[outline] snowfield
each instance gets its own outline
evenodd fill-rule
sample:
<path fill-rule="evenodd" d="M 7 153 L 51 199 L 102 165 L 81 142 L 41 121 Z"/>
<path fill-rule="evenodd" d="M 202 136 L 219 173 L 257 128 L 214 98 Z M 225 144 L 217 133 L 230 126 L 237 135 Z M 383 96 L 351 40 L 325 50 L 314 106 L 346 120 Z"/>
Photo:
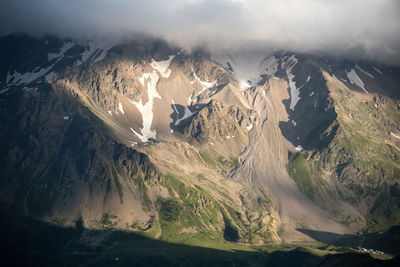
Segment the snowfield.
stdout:
<path fill-rule="evenodd" d="M 158 62 L 153 59 L 152 63 L 150 64 L 153 68 L 153 72 L 149 73 L 144 73 L 139 79 L 140 83 L 147 89 L 148 100 L 144 105 L 141 98 L 138 102 L 129 100 L 131 103 L 135 105 L 141 114 L 143 122 L 143 126 L 140 130 L 142 134 L 138 133 L 131 128 L 129 129 L 143 142 L 148 142 L 150 138 L 156 138 L 156 130 L 151 130 L 151 126 L 153 121 L 153 109 L 154 99 L 157 98 L 161 99 L 161 97 L 158 93 L 156 89 L 157 84 L 160 78 L 159 74 L 164 78 L 168 78 L 171 73 L 169 66 L 174 56 L 170 56 L 168 60 Z M 122 106 L 120 106 L 121 113 L 124 110 L 121 110 Z"/>
<path fill-rule="evenodd" d="M 298 62 L 298 61 L 294 55 L 291 55 L 283 64 L 283 66 L 286 70 L 286 74 L 288 78 L 288 81 L 290 89 L 290 96 L 291 96 L 290 100 L 290 104 L 289 108 L 293 111 L 296 105 L 299 101 L 301 99 L 299 95 L 300 95 L 300 88 L 296 88 L 296 83 L 294 80 L 295 76 L 292 72 L 293 69 Z"/>
<path fill-rule="evenodd" d="M 366 89 L 363 82 L 360 77 L 359 77 L 354 69 L 353 68 L 350 72 L 346 72 L 346 74 L 349 79 L 351 84 L 355 84 L 362 89 L 365 93 L 369 94 L 369 93 Z"/>
<path fill-rule="evenodd" d="M 169 67 L 171 63 L 175 56 L 176 55 L 171 55 L 168 60 L 160 61 L 158 62 L 153 59 L 151 64 L 150 65 L 156 70 L 160 73 L 161 77 L 165 78 L 169 78 L 171 73 L 171 69 Z"/>

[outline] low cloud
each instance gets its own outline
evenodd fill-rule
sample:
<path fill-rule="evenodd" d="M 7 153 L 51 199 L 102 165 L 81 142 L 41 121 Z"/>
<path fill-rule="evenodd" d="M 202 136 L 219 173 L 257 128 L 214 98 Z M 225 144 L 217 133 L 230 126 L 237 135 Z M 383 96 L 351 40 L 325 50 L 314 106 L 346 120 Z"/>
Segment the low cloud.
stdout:
<path fill-rule="evenodd" d="M 338 56 L 348 56 L 400 65 L 400 1 L 396 0 L 284 0 L 280 1 L 262 0 L 156 0 L 149 1 L 127 0 L 4 0 L 0 4 L 0 35 L 21 32 L 37 35 L 54 34 L 59 36 L 84 39 L 97 38 L 106 38 L 114 40 L 129 38 L 138 33 L 162 38 L 188 49 L 199 47 L 206 47 L 212 50 L 238 49 L 252 45 L 314 53 L 326 53 Z"/>

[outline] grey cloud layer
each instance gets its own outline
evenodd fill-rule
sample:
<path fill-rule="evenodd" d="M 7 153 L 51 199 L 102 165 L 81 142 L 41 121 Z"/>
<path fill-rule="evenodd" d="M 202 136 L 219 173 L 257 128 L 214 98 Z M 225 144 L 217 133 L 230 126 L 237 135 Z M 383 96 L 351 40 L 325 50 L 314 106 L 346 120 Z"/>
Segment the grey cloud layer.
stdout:
<path fill-rule="evenodd" d="M 279 1 L 263 0 L 157 0 L 149 1 L 121 0 L 3 0 L 0 4 L 0 35 L 16 32 L 27 32 L 35 35 L 56 34 L 63 37 L 84 38 L 106 37 L 112 39 L 128 38 L 137 32 L 163 38 L 189 49 L 198 46 L 206 46 L 211 49 L 229 49 L 252 44 L 264 45 L 275 48 L 288 49 L 304 52 L 322 52 L 340 55 L 348 55 L 400 64 L 400 1 L 396 0 L 283 0 Z"/>

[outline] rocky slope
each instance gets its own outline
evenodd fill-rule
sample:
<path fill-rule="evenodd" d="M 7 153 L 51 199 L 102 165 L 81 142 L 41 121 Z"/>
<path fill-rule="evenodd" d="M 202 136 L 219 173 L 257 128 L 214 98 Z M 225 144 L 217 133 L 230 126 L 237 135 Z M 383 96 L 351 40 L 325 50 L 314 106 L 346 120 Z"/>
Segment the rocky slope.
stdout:
<path fill-rule="evenodd" d="M 69 225 L 80 219 L 88 229 L 119 228 L 137 231 L 156 238 L 193 244 L 201 240 L 222 240 L 261 243 L 274 241 L 297 242 L 315 242 L 299 228 L 324 232 L 351 233 L 364 229 L 381 230 L 399 223 L 400 133 L 399 68 L 278 51 L 245 51 L 233 54 L 211 54 L 205 51 L 185 52 L 162 41 L 147 39 L 131 41 L 115 46 L 92 42 L 85 44 L 48 37 L 39 40 L 25 36 L 8 36 L 0 40 L 1 160 L 2 171 L 0 182 L 2 208 L 20 215 L 28 215 L 58 224 Z"/>

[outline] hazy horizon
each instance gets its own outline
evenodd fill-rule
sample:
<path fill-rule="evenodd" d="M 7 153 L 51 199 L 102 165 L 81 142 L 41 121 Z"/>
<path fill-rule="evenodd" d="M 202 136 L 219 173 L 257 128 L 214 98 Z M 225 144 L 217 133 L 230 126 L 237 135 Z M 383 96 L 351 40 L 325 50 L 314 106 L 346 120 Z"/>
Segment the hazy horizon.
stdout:
<path fill-rule="evenodd" d="M 7 1 L 0 3 L 0 36 L 19 32 L 40 36 L 47 34 L 83 40 L 97 38 L 111 40 L 116 42 L 141 34 L 161 38 L 188 50 L 198 47 L 208 48 L 213 51 L 257 47 L 265 47 L 311 53 L 326 53 L 330 55 L 362 59 L 400 65 L 400 35 L 395 33 L 400 32 L 400 2 L 395 0 L 368 0 L 364 1 L 352 0 L 343 1 L 311 0 L 262 1 L 258 0 L 213 0 L 129 1 L 89 0 L 85 1 L 45 0 L 30 1 L 26 0 Z"/>

